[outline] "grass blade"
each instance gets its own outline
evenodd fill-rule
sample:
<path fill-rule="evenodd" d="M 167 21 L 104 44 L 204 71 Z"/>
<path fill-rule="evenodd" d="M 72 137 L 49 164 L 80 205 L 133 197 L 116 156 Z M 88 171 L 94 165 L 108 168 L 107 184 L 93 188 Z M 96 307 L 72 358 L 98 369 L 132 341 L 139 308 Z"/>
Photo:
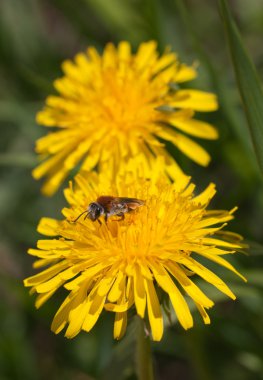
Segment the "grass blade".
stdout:
<path fill-rule="evenodd" d="M 262 173 L 263 173 L 263 93 L 260 81 L 258 77 L 254 66 L 243 44 L 239 33 L 231 14 L 226 1 L 224 0 L 220 0 L 219 2 L 225 30 L 229 45 L 231 56 L 232 59 L 237 82 L 248 124 L 256 156 Z"/>

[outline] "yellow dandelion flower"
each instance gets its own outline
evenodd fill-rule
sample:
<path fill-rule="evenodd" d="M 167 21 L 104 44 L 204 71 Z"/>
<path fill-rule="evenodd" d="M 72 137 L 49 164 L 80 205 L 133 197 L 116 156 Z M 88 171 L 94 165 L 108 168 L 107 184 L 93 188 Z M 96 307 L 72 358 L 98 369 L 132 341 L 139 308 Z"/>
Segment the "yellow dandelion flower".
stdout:
<path fill-rule="evenodd" d="M 33 171 L 34 178 L 48 177 L 42 191 L 47 195 L 52 195 L 73 168 L 80 164 L 80 170 L 89 171 L 96 167 L 103 171 L 105 166 L 117 169 L 119 162 L 137 156 L 138 152 L 143 152 L 143 159 L 147 165 L 153 166 L 152 158 L 162 155 L 169 161 L 169 155 L 161 141 L 168 141 L 197 163 L 206 167 L 211 157 L 201 146 L 185 135 L 206 139 L 216 139 L 218 135 L 216 129 L 208 123 L 193 118 L 195 112 L 213 111 L 217 109 L 217 101 L 214 94 L 192 89 L 180 89 L 180 84 L 195 78 L 197 74 L 195 68 L 180 63 L 176 54 L 167 49 L 163 55 L 158 55 L 156 41 L 141 44 L 136 54 L 132 54 L 130 44 L 122 41 L 117 48 L 109 42 L 101 56 L 93 47 L 88 48 L 86 53 L 77 54 L 74 62 L 67 60 L 62 66 L 65 76 L 55 81 L 54 86 L 59 95 L 47 97 L 45 108 L 37 114 L 37 122 L 48 127 L 58 127 L 57 131 L 53 131 L 37 141 L 36 150 L 44 161 Z"/>
<path fill-rule="evenodd" d="M 138 179 L 131 173 L 118 177 L 113 186 L 111 181 L 104 176 L 91 173 L 88 180 L 81 173 L 76 177 L 75 185 L 65 190 L 65 196 L 71 207 L 62 210 L 66 220 L 60 221 L 43 217 L 37 230 L 48 237 L 46 240 L 38 240 L 37 249 L 30 249 L 28 253 L 39 258 L 35 263 L 36 268 L 45 268 L 39 273 L 25 280 L 25 286 L 32 287 L 31 292 L 37 294 L 36 307 L 38 308 L 54 294 L 59 288 L 64 287 L 69 293 L 57 312 L 52 323 L 52 329 L 56 334 L 66 327 L 65 337 L 72 338 L 82 330 L 87 331 L 91 330 L 104 310 L 115 314 L 114 337 L 119 340 L 125 332 L 128 318 L 128 313 L 132 308 L 149 326 L 153 340 L 159 341 L 163 334 L 163 313 L 162 294 L 169 298 L 171 311 L 175 313 L 177 319 L 184 329 L 193 327 L 193 319 L 186 299 L 192 299 L 206 324 L 211 323 L 206 310 L 212 307 L 214 303 L 195 283 L 196 277 L 200 277 L 234 300 L 235 296 L 222 279 L 201 263 L 198 258 L 203 257 L 232 271 L 244 279 L 224 257 L 243 246 L 238 236 L 221 230 L 224 225 L 233 218 L 234 208 L 230 211 L 205 210 L 215 193 L 215 187 L 212 183 L 200 195 L 194 196 L 194 185 L 179 181 L 172 184 L 163 178 L 150 181 Z M 124 219 L 114 216 L 109 217 L 107 224 L 102 220 L 93 222 L 88 218 L 81 217 L 74 224 L 73 220 L 101 195 L 124 196 L 144 200 L 146 204 L 127 214 Z"/>

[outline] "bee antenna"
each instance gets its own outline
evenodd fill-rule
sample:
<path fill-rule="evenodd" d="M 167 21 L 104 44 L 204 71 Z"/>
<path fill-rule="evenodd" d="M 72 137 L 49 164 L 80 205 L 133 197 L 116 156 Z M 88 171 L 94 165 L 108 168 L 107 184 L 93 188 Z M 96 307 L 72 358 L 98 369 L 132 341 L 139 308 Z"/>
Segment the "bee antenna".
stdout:
<path fill-rule="evenodd" d="M 73 219 L 73 223 L 75 223 L 83 214 L 88 213 L 88 210 L 86 210 L 80 214 L 74 221 Z M 84 219 L 84 221 L 87 217 L 87 214 Z"/>
<path fill-rule="evenodd" d="M 87 213 L 84 218 L 85 221 L 90 215 L 90 212 L 86 211 Z"/>

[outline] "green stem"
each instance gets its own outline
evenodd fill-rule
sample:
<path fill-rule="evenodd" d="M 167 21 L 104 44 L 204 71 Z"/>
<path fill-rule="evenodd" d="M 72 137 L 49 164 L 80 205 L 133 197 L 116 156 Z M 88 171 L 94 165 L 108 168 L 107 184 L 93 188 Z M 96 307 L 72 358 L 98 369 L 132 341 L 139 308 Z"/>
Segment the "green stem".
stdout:
<path fill-rule="evenodd" d="M 195 376 L 197 380 L 212 380 L 211 369 L 210 371 L 209 363 L 207 359 L 208 356 L 205 350 L 204 341 L 205 337 L 203 336 L 202 332 L 192 329 L 194 330 L 186 333 L 183 340 L 187 351 L 187 355 L 189 358 L 189 362 L 195 372 Z"/>
<path fill-rule="evenodd" d="M 144 323 L 143 319 L 139 318 L 138 319 L 137 333 L 136 350 L 135 356 L 136 360 L 136 372 L 139 380 L 154 380 L 153 369 L 152 357 L 150 343 L 150 338 L 146 334 L 144 328 Z"/>

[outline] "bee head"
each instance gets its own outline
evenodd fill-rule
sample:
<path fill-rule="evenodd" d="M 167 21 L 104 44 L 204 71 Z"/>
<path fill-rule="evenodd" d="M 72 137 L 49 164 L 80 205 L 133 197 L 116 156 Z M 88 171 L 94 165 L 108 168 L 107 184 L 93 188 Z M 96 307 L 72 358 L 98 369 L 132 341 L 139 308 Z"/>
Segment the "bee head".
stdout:
<path fill-rule="evenodd" d="M 100 204 L 96 202 L 93 202 L 89 204 L 88 209 L 87 217 L 93 221 L 95 221 L 104 213 L 104 209 Z"/>

